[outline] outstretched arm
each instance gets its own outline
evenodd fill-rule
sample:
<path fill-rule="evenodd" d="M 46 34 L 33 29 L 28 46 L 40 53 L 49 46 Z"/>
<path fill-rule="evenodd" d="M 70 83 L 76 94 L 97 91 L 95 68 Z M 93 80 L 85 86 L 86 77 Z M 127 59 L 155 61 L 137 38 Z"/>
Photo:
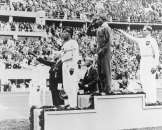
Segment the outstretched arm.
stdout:
<path fill-rule="evenodd" d="M 38 61 L 43 64 L 51 67 L 52 66 L 56 63 L 54 62 L 52 62 L 39 57 L 40 58 L 37 58 Z"/>
<path fill-rule="evenodd" d="M 30 51 L 29 50 L 28 54 L 32 55 L 37 58 L 36 59 L 36 60 L 43 64 L 48 66 L 52 66 L 54 63 L 55 62 L 48 61 L 43 58 L 40 57 L 34 53 Z"/>
<path fill-rule="evenodd" d="M 137 38 L 124 31 L 120 29 L 118 31 L 124 35 L 124 36 L 133 41 L 138 42 L 139 38 Z"/>

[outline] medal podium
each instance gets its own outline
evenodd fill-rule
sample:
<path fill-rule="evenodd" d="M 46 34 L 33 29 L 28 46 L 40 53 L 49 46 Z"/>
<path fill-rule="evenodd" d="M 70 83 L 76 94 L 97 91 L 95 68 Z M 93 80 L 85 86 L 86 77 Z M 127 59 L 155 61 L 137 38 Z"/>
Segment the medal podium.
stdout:
<path fill-rule="evenodd" d="M 162 105 L 149 106 L 145 105 L 145 95 L 143 94 L 126 94 L 124 95 L 115 95 L 95 96 L 94 99 L 94 109 L 69 110 L 57 111 L 44 111 L 44 130 L 54 130 L 52 129 L 61 130 L 116 130 L 131 129 L 135 128 L 154 127 L 162 126 L 162 116 L 161 118 L 162 112 Z M 34 130 L 40 130 L 41 128 L 39 124 L 39 119 L 40 109 L 35 109 L 34 112 L 34 119 L 35 123 L 34 126 Z"/>

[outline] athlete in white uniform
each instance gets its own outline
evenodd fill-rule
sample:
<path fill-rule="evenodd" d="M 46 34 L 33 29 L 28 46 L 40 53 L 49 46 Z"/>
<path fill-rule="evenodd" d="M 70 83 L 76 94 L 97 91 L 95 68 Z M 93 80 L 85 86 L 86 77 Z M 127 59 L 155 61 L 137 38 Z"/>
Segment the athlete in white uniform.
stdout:
<path fill-rule="evenodd" d="M 152 73 L 152 70 L 157 68 L 157 67 L 159 63 L 159 52 L 158 45 L 155 39 L 151 37 L 151 33 L 152 29 L 150 26 L 144 26 L 143 31 L 144 38 L 136 38 L 121 30 L 118 30 L 124 35 L 131 40 L 135 41 L 139 46 L 141 55 L 140 68 L 140 78 L 143 89 L 143 90 L 146 94 L 146 103 L 156 103 L 157 100 L 156 87 L 155 73 Z"/>
<path fill-rule="evenodd" d="M 68 96 L 68 100 L 70 107 L 74 108 L 77 107 L 77 102 L 78 84 L 78 69 L 79 51 L 79 47 L 77 41 L 76 41 L 72 39 L 71 40 L 72 30 L 68 28 L 64 30 L 63 33 L 64 42 L 62 48 L 63 52 L 62 59 L 63 64 L 62 68 L 63 76 L 63 85 L 64 89 Z"/>

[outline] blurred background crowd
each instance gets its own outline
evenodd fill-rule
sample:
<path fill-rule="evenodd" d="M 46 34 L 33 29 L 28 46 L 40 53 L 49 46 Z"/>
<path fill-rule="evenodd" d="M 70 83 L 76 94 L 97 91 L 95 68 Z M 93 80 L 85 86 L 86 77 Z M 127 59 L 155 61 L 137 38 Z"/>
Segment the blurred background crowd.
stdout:
<path fill-rule="evenodd" d="M 99 15 L 103 13 L 107 14 L 109 21 L 118 21 L 139 22 L 161 22 L 162 20 L 162 5 L 161 0 L 135 0 L 137 1 L 131 0 L 116 0 L 118 1 L 112 0 L 62 0 L 4 0 L 7 2 L 2 6 L 0 6 L 0 9 L 3 10 L 25 11 L 31 12 L 44 11 L 45 11 L 47 17 L 51 18 L 66 19 L 74 19 L 91 20 L 96 14 Z"/>
<path fill-rule="evenodd" d="M 96 16 L 101 14 L 105 14 L 109 22 L 128 22 L 136 23 L 134 22 L 140 23 L 144 22 L 157 23 L 162 23 L 162 0 L 116 0 L 118 1 L 112 0 L 52 0 L 5 0 L 4 4 L 0 5 L 0 10 L 15 11 L 22 11 L 31 12 L 44 11 L 47 18 L 61 19 L 74 20 L 81 20 L 90 21 Z M 8 39 L 0 39 L 0 59 L 5 63 L 5 67 L 9 69 L 18 69 L 32 65 L 36 65 L 39 64 L 34 57 L 28 54 L 29 50 L 40 56 L 48 60 L 53 60 L 55 50 L 59 50 L 62 44 L 61 37 L 62 26 L 56 26 L 55 24 L 47 25 L 42 25 L 34 23 L 28 22 L 7 22 L 0 20 L 0 31 L 11 31 L 34 32 L 46 32 L 46 36 L 42 37 L 38 39 L 33 39 L 28 37 L 23 39 L 10 38 Z M 121 79 L 122 72 L 127 72 L 130 78 L 134 79 L 138 77 L 139 63 L 140 59 L 140 55 L 138 46 L 127 39 L 117 32 L 113 31 L 114 34 L 113 43 L 111 46 L 112 52 L 112 71 L 113 79 Z M 88 56 L 95 59 L 97 50 L 97 46 L 95 37 L 89 36 L 86 35 L 86 27 L 74 27 L 73 38 L 77 40 L 79 45 L 80 50 L 80 54 L 83 62 Z M 154 30 L 152 33 L 153 37 L 155 37 L 158 43 L 160 50 L 162 43 L 162 30 Z M 142 31 L 143 30 L 138 29 L 128 30 L 127 31 L 135 36 L 140 36 Z M 161 77 L 161 70 L 159 67 L 159 72 L 157 78 Z M 160 62 L 162 62 L 162 57 L 160 57 Z"/>
<path fill-rule="evenodd" d="M 39 24 L 27 22 L 10 22 L 0 21 L 0 31 L 15 31 L 30 32 L 41 32 L 45 31 L 44 26 L 39 25 Z"/>
<path fill-rule="evenodd" d="M 27 52 L 31 52 L 30 51 L 50 61 L 52 61 L 55 56 L 54 52 L 60 50 L 62 42 L 61 39 L 61 28 L 57 28 L 53 31 L 51 31 L 52 26 L 45 30 L 48 32 L 46 36 L 38 39 L 25 38 L 23 39 L 16 39 L 12 38 L 4 40 L 0 40 L 0 55 L 1 61 L 2 59 L 5 64 L 7 69 L 17 69 L 25 67 L 32 65 L 38 65 L 38 63 L 34 57 Z M 128 40 L 122 35 L 113 31 L 114 35 L 113 40 L 113 44 L 111 45 L 112 55 L 112 69 L 113 79 L 121 79 L 121 76 L 123 72 L 128 72 L 129 78 L 135 79 L 136 78 L 139 67 L 140 55 L 139 49 L 137 45 L 131 41 Z M 79 45 L 80 51 L 80 55 L 83 62 L 84 62 L 87 57 L 89 57 L 95 59 L 97 50 L 97 46 L 96 42 L 95 37 L 87 36 L 84 31 L 83 29 L 75 29 L 74 27 L 74 31 L 73 38 L 77 40 Z M 153 31 L 152 34 L 156 39 L 158 41 L 159 47 L 160 48 L 161 48 L 162 36 L 161 38 L 162 32 L 162 31 Z M 140 36 L 142 31 L 143 30 L 134 30 L 128 32 L 136 36 Z"/>

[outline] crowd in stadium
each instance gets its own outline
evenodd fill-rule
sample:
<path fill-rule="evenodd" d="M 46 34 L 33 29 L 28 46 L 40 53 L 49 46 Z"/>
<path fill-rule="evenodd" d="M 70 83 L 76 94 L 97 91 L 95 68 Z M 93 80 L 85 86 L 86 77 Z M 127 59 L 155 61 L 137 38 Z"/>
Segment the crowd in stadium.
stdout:
<path fill-rule="evenodd" d="M 37 65 L 38 63 L 33 56 L 28 54 L 29 50 L 40 56 L 48 60 L 52 60 L 55 54 L 54 53 L 55 50 L 59 50 L 61 46 L 61 30 L 62 29 L 58 28 L 54 30 L 52 26 L 50 26 L 47 30 L 48 34 L 46 37 L 37 39 L 32 39 L 28 38 L 24 39 L 16 39 L 12 38 L 7 40 L 1 40 L 0 42 L 1 54 L 1 58 L 5 62 L 6 66 L 6 68 L 10 69 L 12 68 L 16 69 L 29 66 L 32 65 Z M 138 46 L 134 43 L 133 42 L 128 40 L 120 34 L 113 31 L 115 32 L 113 32 L 115 36 L 113 40 L 112 49 L 112 69 L 113 79 L 121 79 L 121 74 L 124 72 L 128 72 L 129 76 L 129 78 L 136 78 L 136 74 L 139 66 L 140 55 Z M 88 36 L 82 31 L 84 30 L 77 30 L 75 29 L 73 37 L 78 41 L 79 46 L 80 50 L 80 54 L 83 59 L 83 61 L 88 57 L 95 58 L 95 55 L 97 51 L 97 46 L 94 37 Z M 153 36 L 157 39 L 159 46 L 160 47 L 162 40 L 161 38 L 162 32 L 158 31 L 153 31 Z M 131 31 L 128 31 L 133 34 L 133 35 L 140 36 L 141 31 L 139 30 L 135 30 Z"/>
<path fill-rule="evenodd" d="M 0 21 L 0 30 L 3 31 L 15 31 L 30 32 L 40 32 L 45 31 L 43 26 L 42 26 L 38 24 L 27 22 L 8 22 Z"/>
<path fill-rule="evenodd" d="M 0 31 L 2 35 L 0 35 L 0 69 L 2 73 L 6 71 L 4 75 L 0 77 L 0 92 L 21 92 L 29 91 L 29 106 L 44 106 L 43 101 L 47 95 L 45 91 L 48 89 L 51 93 L 53 106 L 59 110 L 70 109 L 78 109 L 78 106 L 69 106 L 67 99 L 73 98 L 77 99 L 77 105 L 82 101 L 84 105 L 88 101 L 90 105 L 82 108 L 95 108 L 93 96 L 111 94 L 109 95 L 122 94 L 145 94 L 145 98 L 149 97 L 145 89 L 146 85 L 142 84 L 141 71 L 145 66 L 142 68 L 140 63 L 143 59 L 140 46 L 136 40 L 129 39 L 128 35 L 131 34 L 131 36 L 137 37 L 146 43 L 145 45 L 152 40 L 144 41 L 142 38 L 148 39 L 144 36 L 144 29 L 141 28 L 146 25 L 152 29 L 146 31 L 150 31 L 149 35 L 156 39 L 159 48 L 160 56 L 158 56 L 160 63 L 154 68 L 149 69 L 157 82 L 157 86 L 151 87 L 155 89 L 159 87 L 162 76 L 162 6 L 162 0 L 3 0 L 7 2 L 0 4 L 0 11 L 22 11 L 20 15 L 14 15 L 14 13 L 8 16 L 0 15 Z M 91 28 L 91 29 L 96 31 L 95 36 L 89 35 L 87 30 L 98 17 L 106 17 L 104 22 L 99 26 Z M 62 57 L 69 51 L 72 51 L 71 58 L 64 62 Z M 69 40 L 73 40 L 69 43 L 77 43 L 77 47 L 72 48 L 70 44 L 64 47 L 65 43 Z M 155 52 L 153 48 L 149 57 L 155 60 Z M 85 97 L 89 95 L 88 99 L 78 100 L 78 95 Z M 104 30 L 101 26 L 106 22 L 110 26 L 110 31 L 105 25 Z M 159 104 L 159 100 L 154 102 L 145 102 L 149 104 Z M 147 81 L 147 78 L 145 80 L 150 88 L 152 80 Z M 17 76 L 16 72 L 22 72 L 24 76 Z M 70 64 L 67 62 L 74 62 L 75 56 L 76 55 L 76 64 Z M 6 75 L 10 75 L 7 72 L 11 72 L 15 76 L 3 76 Z M 70 34 L 70 38 L 68 40 L 65 40 L 68 33 Z M 94 69 L 90 77 L 90 69 Z M 79 53 L 73 53 L 78 49 L 79 47 Z M 109 76 L 112 82 L 107 82 Z M 68 93 L 68 85 L 70 91 L 75 93 Z M 98 36 L 103 30 L 102 37 Z M 150 76 L 146 72 L 146 77 Z M 125 35 L 122 31 L 129 34 Z M 24 72 L 28 71 L 31 75 Z M 106 33 L 109 34 L 106 39 Z M 99 38 L 103 40 L 98 41 Z M 76 97 L 69 97 L 74 95 Z M 35 16 L 31 14 L 37 14 Z M 72 27 L 73 31 L 70 30 Z"/>
<path fill-rule="evenodd" d="M 0 6 L 1 10 L 28 11 L 30 12 L 45 11 L 48 18 L 63 19 L 74 19 L 90 20 L 96 16 L 102 13 L 106 14 L 109 21 L 134 22 L 154 22 L 159 23 L 162 19 L 162 2 L 158 0 L 128 0 L 119 0 L 119 2 L 113 2 L 106 0 L 104 2 L 91 0 L 76 0 L 78 1 L 70 0 L 55 1 L 51 0 L 20 0 L 16 1 L 12 0 L 14 1 L 9 1 L 5 4 Z M 12 38 L 7 40 L 5 39 L 0 41 L 0 58 L 5 64 L 7 69 L 18 69 L 30 66 L 40 64 L 32 55 L 28 54 L 29 50 L 40 56 L 48 60 L 52 60 L 54 56 L 54 51 L 60 49 L 61 45 L 61 34 L 62 28 L 61 26 L 57 27 L 55 25 L 49 26 L 47 25 L 43 26 L 38 24 L 26 22 L 8 22 L 0 21 L 0 31 L 16 31 L 31 32 L 46 31 L 47 35 L 38 39 L 32 39 L 28 38 L 22 39 L 16 39 Z M 138 78 L 138 73 L 140 57 L 139 50 L 138 46 L 133 42 L 128 40 L 120 34 L 114 31 L 113 30 L 114 35 L 113 44 L 111 45 L 112 53 L 112 79 L 121 79 L 123 73 L 127 72 L 130 79 Z M 94 37 L 86 36 L 86 28 L 74 28 L 73 38 L 77 40 L 80 50 L 80 54 L 83 60 L 88 57 L 95 58 L 97 50 L 96 42 Z M 157 40 L 159 47 L 161 50 L 162 36 L 162 32 L 159 30 L 154 30 L 152 33 L 153 37 Z M 135 36 L 140 36 L 142 30 L 126 30 Z M 160 78 L 162 74 L 160 67 L 157 73 L 157 78 Z M 161 56 L 159 61 L 162 61 Z"/>
<path fill-rule="evenodd" d="M 94 15 L 103 13 L 108 14 L 107 17 L 108 17 L 110 21 L 118 21 L 137 22 L 161 22 L 162 18 L 162 4 L 160 0 L 135 0 L 137 1 L 129 0 L 120 0 L 117 2 L 112 2 L 108 0 L 101 1 L 87 0 L 76 0 L 78 1 L 70 0 L 55 1 L 49 0 L 23 0 L 11 1 L 11 0 L 2 6 L 1 5 L 1 10 L 6 10 L 23 11 L 27 11 L 34 12 L 42 10 L 46 12 L 46 14 L 49 18 L 68 19 L 77 19 L 90 20 L 92 19 Z"/>

